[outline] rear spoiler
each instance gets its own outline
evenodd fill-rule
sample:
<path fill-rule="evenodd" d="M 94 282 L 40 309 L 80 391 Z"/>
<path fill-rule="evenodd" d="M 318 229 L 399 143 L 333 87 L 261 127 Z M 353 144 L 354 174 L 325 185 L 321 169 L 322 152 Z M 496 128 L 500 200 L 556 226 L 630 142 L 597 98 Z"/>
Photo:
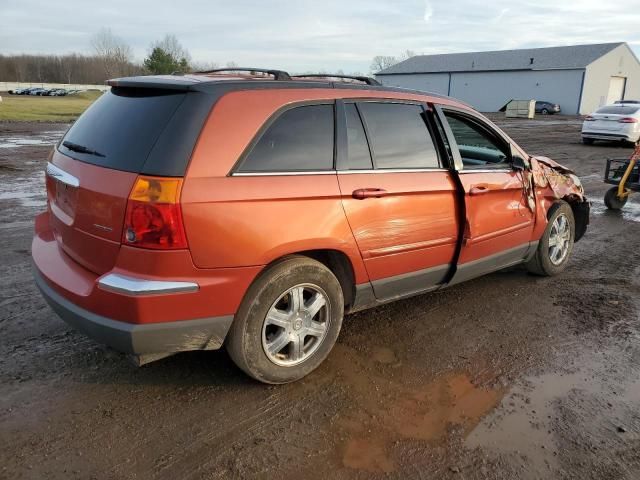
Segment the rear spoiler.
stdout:
<path fill-rule="evenodd" d="M 111 79 L 106 81 L 107 85 L 114 87 L 145 88 L 163 89 L 183 91 L 187 91 L 196 90 L 198 85 L 202 82 L 189 78 L 179 76 L 167 75 L 161 76 L 139 76 Z"/>

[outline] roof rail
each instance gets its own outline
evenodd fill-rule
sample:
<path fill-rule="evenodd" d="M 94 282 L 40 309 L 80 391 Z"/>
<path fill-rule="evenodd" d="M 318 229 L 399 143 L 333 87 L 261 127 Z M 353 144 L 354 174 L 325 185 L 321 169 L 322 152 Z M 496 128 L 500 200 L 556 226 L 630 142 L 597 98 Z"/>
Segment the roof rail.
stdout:
<path fill-rule="evenodd" d="M 226 68 L 221 68 L 194 72 L 192 73 L 201 74 L 219 73 L 226 72 L 256 72 L 268 74 L 273 76 L 275 80 L 291 80 L 291 76 L 287 72 L 279 70 L 268 69 L 258 68 L 241 68 L 230 67 Z"/>
<path fill-rule="evenodd" d="M 300 75 L 294 75 L 290 77 L 295 78 L 327 78 L 350 79 L 357 80 L 363 82 L 368 85 L 373 86 L 381 86 L 382 84 L 375 79 L 371 77 L 363 76 L 347 75 L 339 74 L 302 74 Z"/>

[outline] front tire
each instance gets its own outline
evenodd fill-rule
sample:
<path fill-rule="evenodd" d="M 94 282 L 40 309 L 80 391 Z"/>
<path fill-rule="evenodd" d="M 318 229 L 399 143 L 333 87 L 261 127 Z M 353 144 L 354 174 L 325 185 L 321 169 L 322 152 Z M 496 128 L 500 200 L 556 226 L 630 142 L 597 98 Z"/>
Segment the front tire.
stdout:
<path fill-rule="evenodd" d="M 628 197 L 621 199 L 618 196 L 618 186 L 609 189 L 606 193 L 604 199 L 605 204 L 608 209 L 613 210 L 621 210 L 627 202 Z"/>
<path fill-rule="evenodd" d="M 543 235 L 539 242 L 538 247 L 535 254 L 526 264 L 527 269 L 532 273 L 543 276 L 553 276 L 562 272 L 566 267 L 572 252 L 575 236 L 575 222 L 572 209 L 569 204 L 564 201 L 559 201 L 550 208 L 548 214 L 548 223 Z"/>
<path fill-rule="evenodd" d="M 344 311 L 344 302 L 342 289 L 335 275 L 323 264 L 310 258 L 301 256 L 291 256 L 283 259 L 270 267 L 251 285 L 236 315 L 226 341 L 227 351 L 237 366 L 254 379 L 268 384 L 283 384 L 301 379 L 319 366 L 325 359 L 335 343 L 341 327 Z"/>
<path fill-rule="evenodd" d="M 549 110 L 545 108 L 544 107 L 541 111 L 542 116 L 543 115 L 547 115 L 549 114 Z"/>

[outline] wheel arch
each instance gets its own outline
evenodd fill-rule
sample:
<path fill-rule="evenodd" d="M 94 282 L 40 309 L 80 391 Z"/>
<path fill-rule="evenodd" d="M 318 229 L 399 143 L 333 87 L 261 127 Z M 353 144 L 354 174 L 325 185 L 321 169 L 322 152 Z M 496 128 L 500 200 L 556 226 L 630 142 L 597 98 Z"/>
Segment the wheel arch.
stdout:
<path fill-rule="evenodd" d="M 278 257 L 266 264 L 254 280 L 254 282 L 273 265 L 293 256 L 304 256 L 316 260 L 324 265 L 335 275 L 339 282 L 343 293 L 345 311 L 348 311 L 355 299 L 356 285 L 356 279 L 353 262 L 345 252 L 334 249 L 312 249 L 293 252 Z"/>

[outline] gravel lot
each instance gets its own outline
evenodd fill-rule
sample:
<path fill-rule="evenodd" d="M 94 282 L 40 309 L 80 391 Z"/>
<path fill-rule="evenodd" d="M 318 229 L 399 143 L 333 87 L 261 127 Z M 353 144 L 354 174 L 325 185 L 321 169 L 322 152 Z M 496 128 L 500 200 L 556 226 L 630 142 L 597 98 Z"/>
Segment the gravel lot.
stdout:
<path fill-rule="evenodd" d="M 602 199 L 607 186 L 601 181 L 606 156 L 628 156 L 632 150 L 615 145 L 580 145 L 580 120 L 574 117 L 551 117 L 538 120 L 508 120 L 496 115 L 494 119 L 530 153 L 546 155 L 576 170 L 593 202 L 591 225 L 584 239 L 577 244 L 569 269 L 557 278 L 536 278 L 518 269 L 498 273 L 448 289 L 348 316 L 338 344 L 326 363 L 302 382 L 273 388 L 253 382 L 235 368 L 223 351 L 182 354 L 136 369 L 125 357 L 78 334 L 56 317 L 38 294 L 30 274 L 30 248 L 33 216 L 44 208 L 43 171 L 50 144 L 67 128 L 61 124 L 0 123 L 0 234 L 4 247 L 0 253 L 0 479 L 256 478 L 522 478 L 639 479 L 640 470 L 640 195 L 634 196 L 621 215 L 605 211 Z"/>

